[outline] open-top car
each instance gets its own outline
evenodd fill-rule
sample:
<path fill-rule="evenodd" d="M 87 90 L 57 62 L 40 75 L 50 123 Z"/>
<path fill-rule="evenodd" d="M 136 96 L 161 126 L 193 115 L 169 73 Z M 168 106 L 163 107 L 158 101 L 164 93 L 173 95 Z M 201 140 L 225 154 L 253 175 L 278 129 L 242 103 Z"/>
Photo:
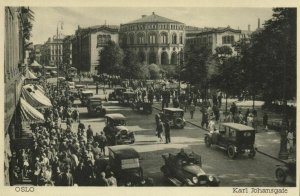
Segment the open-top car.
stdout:
<path fill-rule="evenodd" d="M 117 179 L 118 185 L 119 186 L 152 186 L 153 184 L 153 180 L 144 176 L 142 167 L 140 165 L 140 156 L 138 152 L 134 149 L 131 147 L 127 145 L 120 145 L 122 146 L 117 146 L 109 147 L 109 164 Z"/>
<path fill-rule="evenodd" d="M 189 154 L 185 153 L 182 149 L 179 153 L 175 154 L 169 153 L 163 154 L 162 156 L 164 160 L 164 165 L 160 168 L 166 178 L 173 184 L 177 186 L 219 186 L 220 182 L 217 176 L 207 174 L 203 171 L 202 167 L 202 163 L 201 156 L 194 153 L 193 152 Z"/>
<path fill-rule="evenodd" d="M 106 109 L 103 107 L 101 98 L 99 97 L 90 97 L 87 102 L 87 106 L 88 114 L 92 116 L 96 115 L 105 116 L 106 113 Z"/>
<path fill-rule="evenodd" d="M 247 152 L 249 157 L 252 158 L 255 156 L 256 152 L 254 147 L 255 139 L 255 130 L 251 127 L 242 124 L 234 123 L 221 123 L 220 126 L 219 130 L 212 133 L 211 132 L 206 134 L 205 135 L 205 143 L 207 147 L 210 147 L 211 145 L 215 145 L 227 151 L 228 157 L 232 158 L 233 159 L 238 155 Z"/>
<path fill-rule="evenodd" d="M 106 125 L 103 130 L 107 139 L 109 145 L 128 144 L 128 143 L 131 144 L 135 142 L 135 137 L 133 132 L 129 131 L 127 127 L 125 127 L 126 125 L 126 119 L 124 115 L 119 113 L 114 113 L 112 114 L 107 114 L 105 115 L 106 121 Z"/>
<path fill-rule="evenodd" d="M 183 110 L 179 108 L 164 108 L 161 114 L 161 119 L 164 121 L 169 121 L 171 127 L 180 128 L 184 128 L 184 127 L 186 124 L 184 117 L 183 119 L 184 114 L 184 110 Z"/>
<path fill-rule="evenodd" d="M 118 101 L 122 95 L 124 91 L 125 93 L 126 89 L 126 88 L 121 87 L 117 87 L 113 89 L 115 90 L 108 95 L 108 100 L 111 101 Z"/>

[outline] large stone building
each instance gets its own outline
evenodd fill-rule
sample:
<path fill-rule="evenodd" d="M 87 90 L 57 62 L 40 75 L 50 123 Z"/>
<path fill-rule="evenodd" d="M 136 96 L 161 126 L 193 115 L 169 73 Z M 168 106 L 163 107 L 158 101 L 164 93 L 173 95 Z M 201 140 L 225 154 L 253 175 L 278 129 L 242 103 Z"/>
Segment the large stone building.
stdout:
<path fill-rule="evenodd" d="M 119 43 L 119 33 L 118 35 L 119 30 L 118 26 L 106 25 L 101 25 L 97 26 L 94 26 L 86 28 L 82 28 L 78 27 L 72 40 L 72 46 L 73 66 L 77 68 L 81 72 L 89 72 L 94 74 L 98 73 L 99 57 L 99 52 L 110 40 L 116 42 L 114 43 Z"/>
<path fill-rule="evenodd" d="M 25 54 L 24 45 L 25 42 L 23 32 L 23 24 L 25 17 L 21 11 L 28 8 L 14 7 L 5 7 L 5 18 L 4 47 L 4 74 L 4 78 L 5 92 L 3 92 L 5 95 L 4 101 L 5 103 L 4 113 L 5 111 L 4 120 L 4 142 L 5 140 L 4 149 L 4 165 L 5 185 L 10 185 L 9 170 L 9 160 L 12 154 L 10 150 L 12 145 L 14 141 L 20 134 L 20 108 L 19 110 L 21 89 L 23 83 L 22 76 L 22 67 L 24 67 L 24 58 Z"/>
<path fill-rule="evenodd" d="M 143 14 L 141 18 L 125 24 L 121 24 L 120 29 L 120 41 L 121 45 L 135 50 L 137 55 L 140 62 L 145 62 L 149 64 L 153 63 L 163 65 L 170 65 L 168 64 L 177 65 L 180 61 L 180 57 L 182 53 L 184 47 L 185 33 L 185 24 L 180 22 L 163 17 L 158 15 L 153 12 L 152 14 L 147 16 Z"/>
<path fill-rule="evenodd" d="M 41 54 L 45 56 L 45 64 L 43 65 L 50 65 L 54 66 L 61 65 L 63 61 L 63 40 L 65 36 L 61 33 L 57 33 L 57 35 L 55 35 L 51 38 L 47 38 L 49 39 L 45 42 L 44 47 L 45 47 L 43 51 L 44 53 L 45 54 Z"/>
<path fill-rule="evenodd" d="M 187 33 L 186 38 L 186 42 L 187 46 L 192 45 L 204 46 L 210 49 L 213 54 L 217 51 L 214 50 L 218 47 L 224 46 L 228 46 L 232 48 L 233 54 L 237 54 L 233 47 L 234 43 L 242 39 L 243 38 L 249 38 L 250 34 L 251 34 L 250 27 L 248 27 L 248 31 L 245 31 L 233 29 L 228 26 L 229 27 L 221 28 L 204 28 L 198 32 L 193 32 Z"/>
<path fill-rule="evenodd" d="M 69 67 L 73 64 L 72 59 L 72 40 L 74 37 L 75 36 L 69 35 L 67 36 L 63 39 L 63 57 L 62 61 L 64 65 Z"/>

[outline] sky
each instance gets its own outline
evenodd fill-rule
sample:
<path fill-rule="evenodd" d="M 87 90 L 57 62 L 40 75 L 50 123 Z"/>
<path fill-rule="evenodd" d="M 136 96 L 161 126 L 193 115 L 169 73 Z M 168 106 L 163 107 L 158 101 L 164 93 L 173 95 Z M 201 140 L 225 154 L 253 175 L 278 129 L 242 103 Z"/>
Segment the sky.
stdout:
<path fill-rule="evenodd" d="M 33 27 L 31 41 L 35 44 L 42 44 L 47 41 L 48 38 L 56 34 L 57 25 L 61 29 L 60 21 L 63 21 L 63 30 L 60 30 L 63 35 L 72 35 L 78 27 L 86 27 L 96 25 L 101 25 L 105 24 L 112 25 L 119 25 L 141 18 L 141 15 L 149 15 L 153 12 L 158 15 L 184 23 L 189 26 L 206 27 L 225 27 L 229 26 L 236 29 L 247 30 L 250 23 L 251 30 L 256 30 L 258 23 L 258 18 L 260 18 L 261 24 L 272 17 L 272 8 L 206 8 L 194 8 L 178 7 L 174 8 L 160 7 L 128 7 L 130 8 L 122 7 L 59 7 L 30 7 L 34 12 L 35 21 L 33 23 Z"/>

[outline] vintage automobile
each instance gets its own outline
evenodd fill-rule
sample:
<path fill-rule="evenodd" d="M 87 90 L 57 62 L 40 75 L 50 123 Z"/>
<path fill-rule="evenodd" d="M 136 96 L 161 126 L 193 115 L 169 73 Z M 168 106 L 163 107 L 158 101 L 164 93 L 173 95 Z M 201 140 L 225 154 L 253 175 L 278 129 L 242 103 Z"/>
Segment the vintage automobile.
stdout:
<path fill-rule="evenodd" d="M 281 183 L 285 183 L 286 180 L 288 176 L 290 176 L 292 181 L 295 182 L 296 182 L 296 160 L 294 159 L 287 162 L 281 160 L 279 160 L 285 164 L 283 165 L 276 165 L 277 168 L 276 169 L 275 173 L 277 181 Z"/>
<path fill-rule="evenodd" d="M 184 117 L 183 119 L 184 114 L 184 110 L 183 110 L 179 108 L 164 108 L 161 114 L 160 113 L 162 121 L 169 121 L 171 127 L 179 128 L 183 129 L 186 124 Z"/>
<path fill-rule="evenodd" d="M 213 144 L 227 151 L 227 153 L 228 157 L 234 159 L 238 155 L 247 152 L 249 157 L 252 158 L 256 155 L 256 151 L 254 147 L 255 139 L 255 130 L 251 127 L 242 124 L 234 123 L 221 123 L 220 126 L 219 130 L 212 133 L 209 133 L 205 134 L 205 138 L 204 138 L 206 146 L 209 147 Z"/>
<path fill-rule="evenodd" d="M 93 92 L 89 90 L 84 90 L 86 91 L 83 91 L 82 90 L 80 99 L 81 103 L 82 106 L 87 106 L 88 100 L 89 98 L 93 96 Z"/>
<path fill-rule="evenodd" d="M 125 127 L 126 125 L 125 116 L 119 113 L 115 113 L 111 114 L 107 114 L 105 115 L 106 121 L 106 125 L 103 130 L 107 139 L 109 145 L 128 144 L 128 143 L 131 144 L 135 142 L 135 137 L 133 132 L 129 131 L 127 127 Z"/>
<path fill-rule="evenodd" d="M 148 114 L 152 114 L 152 104 L 148 102 L 136 101 L 135 100 L 132 104 L 132 110 L 136 110 L 136 111 Z"/>
<path fill-rule="evenodd" d="M 201 156 L 196 154 L 192 152 L 192 153 L 188 154 L 182 151 L 177 154 L 167 153 L 162 155 L 164 161 L 164 165 L 160 168 L 166 178 L 173 184 L 177 186 L 219 186 L 220 182 L 219 178 L 213 175 L 206 174 L 202 168 L 202 163 Z"/>
<path fill-rule="evenodd" d="M 114 91 L 108 95 L 108 100 L 111 101 L 119 101 L 119 100 L 123 93 L 124 92 L 126 91 L 126 88 L 120 87 L 116 87 L 118 88 L 114 88 Z"/>
<path fill-rule="evenodd" d="M 101 98 L 99 97 L 90 97 L 87 102 L 87 106 L 88 114 L 91 116 L 99 115 L 101 116 L 105 116 L 106 112 L 106 109 L 103 107 Z"/>
<path fill-rule="evenodd" d="M 116 146 L 110 147 L 108 148 L 109 152 L 109 165 L 111 169 L 114 173 L 116 177 L 118 185 L 119 186 L 153 186 L 153 180 L 150 178 L 143 176 L 143 170 L 141 166 L 140 165 L 140 158 L 139 154 L 136 150 L 131 147 L 127 145 L 122 145 L 120 146 Z"/>
<path fill-rule="evenodd" d="M 119 100 L 119 103 L 123 104 L 121 105 L 131 106 L 131 104 L 135 101 L 136 97 L 136 93 L 135 93 L 131 91 L 125 91 L 127 92 L 123 92 L 123 93 Z"/>

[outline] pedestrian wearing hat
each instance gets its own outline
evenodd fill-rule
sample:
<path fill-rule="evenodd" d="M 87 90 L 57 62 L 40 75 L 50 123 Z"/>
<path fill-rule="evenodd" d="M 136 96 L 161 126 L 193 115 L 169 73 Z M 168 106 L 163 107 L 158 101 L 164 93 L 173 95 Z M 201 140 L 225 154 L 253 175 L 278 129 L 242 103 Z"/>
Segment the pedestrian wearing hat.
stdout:
<path fill-rule="evenodd" d="M 114 173 L 112 172 L 110 172 L 110 175 L 107 179 L 109 186 L 117 186 L 117 181 L 115 177 L 114 178 Z"/>
<path fill-rule="evenodd" d="M 190 114 L 192 120 L 193 118 L 193 117 L 195 110 L 195 105 L 192 103 L 191 102 L 190 109 Z"/>
<path fill-rule="evenodd" d="M 165 142 L 166 144 L 171 142 L 170 137 L 170 125 L 167 119 L 164 124 L 165 138 Z"/>

